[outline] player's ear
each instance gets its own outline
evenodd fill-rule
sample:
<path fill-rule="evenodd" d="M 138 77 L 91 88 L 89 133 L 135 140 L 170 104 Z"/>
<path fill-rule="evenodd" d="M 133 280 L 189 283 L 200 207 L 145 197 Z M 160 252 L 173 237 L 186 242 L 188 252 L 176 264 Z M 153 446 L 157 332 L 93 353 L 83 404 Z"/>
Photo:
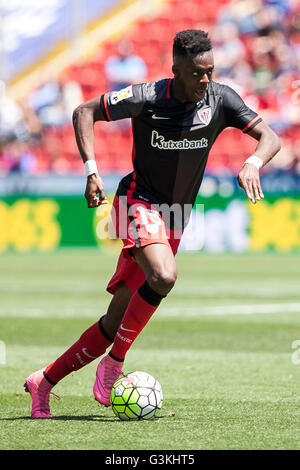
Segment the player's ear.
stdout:
<path fill-rule="evenodd" d="M 173 65 L 172 67 L 172 71 L 175 77 L 178 76 L 178 72 L 179 72 L 177 67 L 175 66 L 177 65 Z"/>

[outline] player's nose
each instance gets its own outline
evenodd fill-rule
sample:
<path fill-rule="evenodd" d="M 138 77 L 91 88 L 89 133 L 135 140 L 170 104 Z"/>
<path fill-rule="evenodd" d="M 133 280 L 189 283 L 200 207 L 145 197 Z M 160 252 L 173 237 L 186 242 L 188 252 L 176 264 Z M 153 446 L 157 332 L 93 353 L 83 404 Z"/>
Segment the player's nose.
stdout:
<path fill-rule="evenodd" d="M 209 79 L 207 74 L 205 74 L 201 77 L 200 82 L 201 83 L 209 83 Z"/>

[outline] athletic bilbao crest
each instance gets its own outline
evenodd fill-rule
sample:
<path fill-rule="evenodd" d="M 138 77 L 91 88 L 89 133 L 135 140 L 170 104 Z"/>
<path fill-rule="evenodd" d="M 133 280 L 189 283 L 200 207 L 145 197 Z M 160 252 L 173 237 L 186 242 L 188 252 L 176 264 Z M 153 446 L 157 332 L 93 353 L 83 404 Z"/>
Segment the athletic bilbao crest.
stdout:
<path fill-rule="evenodd" d="M 198 115 L 200 120 L 204 125 L 208 125 L 210 123 L 212 115 L 210 107 L 198 111 Z"/>

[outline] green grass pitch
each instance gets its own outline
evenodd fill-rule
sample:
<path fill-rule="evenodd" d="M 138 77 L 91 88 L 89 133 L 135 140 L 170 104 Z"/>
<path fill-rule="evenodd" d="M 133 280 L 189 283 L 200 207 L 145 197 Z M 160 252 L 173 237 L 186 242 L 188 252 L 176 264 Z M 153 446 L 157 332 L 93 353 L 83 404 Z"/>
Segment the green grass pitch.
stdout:
<path fill-rule="evenodd" d="M 178 254 L 177 259 L 179 275 L 176 286 L 137 339 L 127 356 L 124 371 L 144 370 L 155 376 L 163 386 L 164 402 L 159 418 L 152 421 L 120 422 L 110 408 L 101 407 L 93 398 L 92 389 L 98 360 L 67 377 L 53 389 L 62 399 L 51 398 L 52 420 L 31 420 L 30 415 L 30 396 L 23 391 L 23 384 L 27 375 L 51 362 L 79 337 L 82 331 L 104 314 L 111 297 L 104 289 L 116 265 L 116 256 L 87 250 L 64 250 L 49 254 L 0 254 L 0 449 L 101 449 L 105 450 L 220 449 L 300 449 L 300 411 L 299 402 L 300 380 L 300 353 L 291 346 L 300 336 L 299 254 L 232 255 Z"/>

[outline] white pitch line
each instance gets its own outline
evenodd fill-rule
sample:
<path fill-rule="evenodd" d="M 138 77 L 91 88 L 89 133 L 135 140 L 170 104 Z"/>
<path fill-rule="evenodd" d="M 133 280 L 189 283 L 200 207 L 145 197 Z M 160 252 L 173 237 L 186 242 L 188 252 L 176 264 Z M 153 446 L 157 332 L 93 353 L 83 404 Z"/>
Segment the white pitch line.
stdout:
<path fill-rule="evenodd" d="M 299 297 L 299 287 L 297 283 L 293 284 L 290 283 L 277 285 L 263 285 L 258 287 L 252 284 L 244 285 L 237 285 L 233 286 L 222 283 L 211 286 L 198 286 L 193 288 L 187 285 L 180 285 L 175 287 L 172 295 L 179 296 L 193 296 L 209 298 L 214 298 L 222 296 L 254 296 L 259 299 L 274 297 L 274 299 L 285 296 L 295 297 Z M 10 280 L 0 280 L 0 293 L 37 293 L 60 293 L 62 292 L 79 296 L 96 292 L 94 286 L 87 280 L 32 280 L 27 279 L 13 282 Z M 102 289 L 99 285 L 99 292 L 103 292 L 105 285 Z"/>
<path fill-rule="evenodd" d="M 183 319 L 187 317 L 194 317 L 206 315 L 244 315 L 261 314 L 284 313 L 300 313 L 300 303 L 283 303 L 277 304 L 271 303 L 273 304 L 255 304 L 243 305 L 209 306 L 194 308 L 162 308 L 160 313 L 161 317 L 182 317 Z"/>
<path fill-rule="evenodd" d="M 245 296 L 254 295 L 260 297 L 266 297 L 273 296 L 277 297 L 287 295 L 299 296 L 298 292 L 299 288 L 298 284 L 283 286 L 282 284 L 277 286 L 262 286 L 258 287 L 251 285 L 228 286 L 223 283 L 215 286 L 199 286 L 192 288 L 189 286 L 181 286 L 178 288 L 175 287 L 173 291 L 175 295 L 182 295 L 186 296 L 191 295 L 196 296 L 194 295 L 201 296 L 212 297 L 224 295 L 228 296 L 231 295 L 247 295 Z"/>
<path fill-rule="evenodd" d="M 56 310 L 52 310 L 40 308 L 39 309 L 33 308 L 11 308 L 8 307 L 4 308 L 0 308 L 0 318 L 52 318 L 62 319 L 65 318 L 78 318 L 93 317 L 96 319 L 101 316 L 98 309 L 83 308 L 81 309 L 70 309 L 68 308 L 64 309 L 60 309 L 60 314 L 57 313 L 57 308 Z"/>
<path fill-rule="evenodd" d="M 277 304 L 273 303 L 265 304 L 223 305 L 213 306 L 199 306 L 198 308 L 192 307 L 167 307 L 162 305 L 159 312 L 153 318 L 157 320 L 172 317 L 180 318 L 183 320 L 190 318 L 205 316 L 240 315 L 266 314 L 285 313 L 300 313 L 300 303 L 281 303 Z M 99 310 L 97 309 L 83 307 L 79 309 L 71 308 L 62 309 L 59 315 L 54 311 L 41 308 L 0 308 L 0 317 L 23 318 L 64 318 L 95 317 L 99 316 Z"/>

